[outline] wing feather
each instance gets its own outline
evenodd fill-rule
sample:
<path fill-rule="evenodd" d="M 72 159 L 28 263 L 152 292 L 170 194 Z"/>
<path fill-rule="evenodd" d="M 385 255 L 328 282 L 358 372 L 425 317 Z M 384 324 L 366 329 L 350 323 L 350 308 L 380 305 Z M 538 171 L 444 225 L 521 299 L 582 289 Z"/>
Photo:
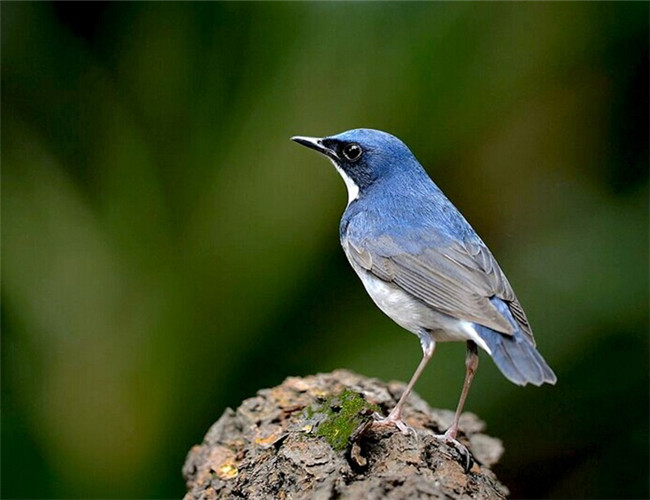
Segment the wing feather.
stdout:
<path fill-rule="evenodd" d="M 348 255 L 357 265 L 372 273 L 381 280 L 393 283 L 409 294 L 433 308 L 453 317 L 477 323 L 507 335 L 514 334 L 514 326 L 494 306 L 489 300 L 495 296 L 503 300 L 508 306 L 517 323 L 534 344 L 532 332 L 526 316 L 507 279 L 487 247 L 480 242 L 453 242 L 446 244 L 439 242 L 424 246 L 416 253 L 404 250 L 391 238 L 385 235 L 380 238 L 358 242 L 347 241 Z"/>

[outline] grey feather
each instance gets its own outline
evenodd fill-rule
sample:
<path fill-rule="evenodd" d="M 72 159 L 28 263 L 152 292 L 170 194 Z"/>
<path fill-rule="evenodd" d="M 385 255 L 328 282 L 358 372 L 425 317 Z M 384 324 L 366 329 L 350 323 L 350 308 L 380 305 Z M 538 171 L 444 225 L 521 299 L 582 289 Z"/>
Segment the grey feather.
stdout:
<path fill-rule="evenodd" d="M 490 329 L 477 325 L 477 332 L 490 348 L 492 352 L 492 358 L 499 369 L 511 382 L 520 385 L 531 383 L 538 386 L 544 383 L 555 384 L 557 379 L 554 373 L 535 348 L 518 331 L 511 337 L 504 336 Z"/>
<path fill-rule="evenodd" d="M 534 346 L 533 335 L 527 319 L 507 279 L 487 247 L 479 243 L 462 243 L 457 241 L 447 244 L 427 245 L 416 254 L 405 251 L 388 235 L 355 243 L 348 238 L 344 244 L 348 257 L 356 264 L 382 280 L 393 283 L 412 296 L 431 307 L 452 317 L 480 324 L 506 335 L 514 335 L 513 325 L 495 308 L 490 299 L 496 296 L 507 304 L 519 326 Z"/>

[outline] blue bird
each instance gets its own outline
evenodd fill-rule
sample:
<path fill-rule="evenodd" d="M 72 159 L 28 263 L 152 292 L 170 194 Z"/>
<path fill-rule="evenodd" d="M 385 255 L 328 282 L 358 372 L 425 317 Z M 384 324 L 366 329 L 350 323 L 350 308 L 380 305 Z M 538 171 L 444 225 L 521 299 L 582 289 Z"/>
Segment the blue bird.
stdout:
<path fill-rule="evenodd" d="M 529 322 L 509 282 L 488 248 L 463 216 L 430 178 L 406 145 L 399 139 L 385 132 L 369 129 L 356 129 L 325 138 L 293 136 L 292 141 L 315 150 L 329 158 L 345 182 L 348 193 L 348 203 L 340 223 L 340 241 L 346 256 L 375 304 L 400 326 L 418 336 L 424 355 L 397 404 L 387 417 L 379 419 L 377 423 L 395 425 L 404 433 L 411 430 L 402 418 L 403 405 L 432 355 L 437 341 L 465 341 L 467 346 L 465 380 L 453 422 L 443 437 L 446 442 L 465 449 L 456 440 L 460 415 L 478 364 L 478 346 L 488 353 L 506 378 L 517 385 L 555 383 L 556 376 L 537 350 Z"/>

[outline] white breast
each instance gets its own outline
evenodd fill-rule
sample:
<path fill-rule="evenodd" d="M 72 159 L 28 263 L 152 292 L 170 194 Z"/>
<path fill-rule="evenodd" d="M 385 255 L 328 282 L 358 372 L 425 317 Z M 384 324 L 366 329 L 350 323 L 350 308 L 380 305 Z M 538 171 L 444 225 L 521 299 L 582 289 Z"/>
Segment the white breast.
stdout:
<path fill-rule="evenodd" d="M 423 329 L 428 330 L 435 341 L 462 341 L 471 340 L 475 342 L 483 349 L 491 354 L 490 350 L 477 333 L 471 322 L 454 318 L 431 308 L 408 294 L 395 285 L 381 280 L 365 270 L 355 268 L 366 290 L 376 305 L 395 322 L 407 330 L 417 335 L 421 333 Z"/>

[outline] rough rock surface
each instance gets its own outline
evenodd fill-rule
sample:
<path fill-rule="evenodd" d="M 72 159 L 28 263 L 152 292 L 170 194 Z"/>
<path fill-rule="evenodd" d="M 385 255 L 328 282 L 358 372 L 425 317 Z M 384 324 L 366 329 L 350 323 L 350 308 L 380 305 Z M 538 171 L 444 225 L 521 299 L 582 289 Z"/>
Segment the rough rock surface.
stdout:
<path fill-rule="evenodd" d="M 280 386 L 259 391 L 256 397 L 245 400 L 236 411 L 228 409 L 207 433 L 202 444 L 194 446 L 189 452 L 183 470 L 188 490 L 184 500 L 210 500 L 219 498 L 328 500 L 333 499 L 504 499 L 509 492 L 497 479 L 489 467 L 498 461 L 503 451 L 501 441 L 481 433 L 485 426 L 474 414 L 466 413 L 461 417 L 459 439 L 474 456 L 469 472 L 461 454 L 435 437 L 450 425 L 453 415 L 452 411 L 432 409 L 414 393 L 403 410 L 405 419 L 416 432 L 406 436 L 393 427 L 372 426 L 374 410 L 384 414 L 394 405 L 405 387 L 402 383 L 386 383 L 341 370 L 300 378 L 290 377 Z"/>

